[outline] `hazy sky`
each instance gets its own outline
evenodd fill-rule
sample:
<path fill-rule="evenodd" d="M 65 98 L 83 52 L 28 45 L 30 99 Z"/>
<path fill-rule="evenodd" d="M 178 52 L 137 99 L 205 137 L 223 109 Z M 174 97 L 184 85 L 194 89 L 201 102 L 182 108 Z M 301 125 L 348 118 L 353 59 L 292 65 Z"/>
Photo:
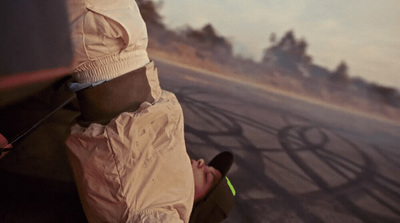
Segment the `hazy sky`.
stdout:
<path fill-rule="evenodd" d="M 308 54 L 312 56 L 314 63 L 332 70 L 343 60 L 349 65 L 349 75 L 362 77 L 367 80 L 377 82 L 383 85 L 400 88 L 400 0 L 306 0 L 209 0 L 164 0 L 164 4 L 161 10 L 165 22 L 169 28 L 178 28 L 186 24 L 197 29 L 208 23 L 212 24 L 220 35 L 227 37 L 235 46 L 235 51 L 258 60 L 261 58 L 262 52 L 266 47 L 270 46 L 269 38 L 271 33 L 275 33 L 279 39 L 289 30 L 293 30 L 297 38 L 304 38 L 308 43 Z"/>

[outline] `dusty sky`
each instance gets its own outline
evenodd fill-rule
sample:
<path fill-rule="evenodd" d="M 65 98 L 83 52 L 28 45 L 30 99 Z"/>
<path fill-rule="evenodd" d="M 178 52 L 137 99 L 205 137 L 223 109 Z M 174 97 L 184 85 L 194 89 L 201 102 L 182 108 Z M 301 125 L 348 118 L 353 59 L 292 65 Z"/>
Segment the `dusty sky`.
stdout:
<path fill-rule="evenodd" d="M 270 45 L 269 36 L 274 32 L 279 39 L 289 30 L 293 30 L 297 38 L 303 38 L 309 43 L 308 54 L 312 56 L 315 63 L 333 71 L 343 59 L 349 66 L 349 74 L 354 77 L 358 76 L 370 81 L 386 86 L 400 88 L 400 0 L 317 0 L 217 0 L 165 0 L 161 12 L 165 22 L 169 28 L 179 28 L 186 24 L 198 29 L 208 23 L 213 24 L 219 34 L 228 38 L 235 46 L 235 52 L 259 60 L 264 49 Z"/>

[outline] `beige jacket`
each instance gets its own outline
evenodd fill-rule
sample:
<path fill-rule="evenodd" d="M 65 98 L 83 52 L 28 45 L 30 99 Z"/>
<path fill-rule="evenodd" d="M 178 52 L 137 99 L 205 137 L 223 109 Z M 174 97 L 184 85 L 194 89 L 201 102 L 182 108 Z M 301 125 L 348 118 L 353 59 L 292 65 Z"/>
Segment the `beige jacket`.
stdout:
<path fill-rule="evenodd" d="M 66 141 L 69 157 L 83 208 L 89 222 L 188 222 L 192 209 L 194 197 L 194 180 L 189 158 L 186 151 L 184 139 L 182 110 L 175 96 L 171 93 L 160 90 L 156 69 L 147 69 L 148 80 L 156 99 L 152 104 L 144 102 L 136 112 L 125 112 L 110 121 L 107 125 L 91 124 L 87 129 L 76 124 L 71 128 L 71 134 Z M 134 0 L 68 0 L 71 36 L 74 47 L 74 79 L 80 83 L 90 83 L 112 79 L 144 66 L 150 62 L 146 53 L 147 42 L 147 33 L 145 24 Z"/>
<path fill-rule="evenodd" d="M 80 83 L 90 83 L 114 78 L 144 66 L 149 62 L 148 56 L 146 50 L 148 42 L 147 31 L 145 23 L 134 0 L 67 0 L 68 6 L 71 37 L 74 49 L 73 66 L 75 72 L 74 76 L 75 80 Z"/>
<path fill-rule="evenodd" d="M 188 222 L 192 208 L 194 196 L 194 180 L 189 158 L 186 151 L 184 139 L 182 110 L 175 96 L 171 93 L 163 91 L 159 99 L 153 106 L 145 101 L 137 112 L 124 112 L 105 126 L 97 124 L 91 124 L 87 129 L 75 124 L 71 130 L 71 135 L 66 142 L 69 148 L 70 161 L 74 174 L 82 204 L 89 222 Z"/>

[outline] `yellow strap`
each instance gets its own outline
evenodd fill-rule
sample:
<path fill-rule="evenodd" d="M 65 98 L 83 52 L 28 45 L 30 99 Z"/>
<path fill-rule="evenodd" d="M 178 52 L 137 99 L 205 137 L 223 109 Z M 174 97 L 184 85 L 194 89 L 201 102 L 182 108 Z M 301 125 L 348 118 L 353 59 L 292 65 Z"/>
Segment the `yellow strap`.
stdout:
<path fill-rule="evenodd" d="M 236 192 L 233 186 L 228 178 L 229 177 L 226 177 L 227 183 L 234 197 L 236 194 Z"/>

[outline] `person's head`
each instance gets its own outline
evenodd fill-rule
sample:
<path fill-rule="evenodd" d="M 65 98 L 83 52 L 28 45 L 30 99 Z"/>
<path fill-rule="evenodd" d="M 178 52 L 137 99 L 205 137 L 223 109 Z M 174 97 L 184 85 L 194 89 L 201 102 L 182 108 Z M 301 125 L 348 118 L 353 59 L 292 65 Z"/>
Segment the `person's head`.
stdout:
<path fill-rule="evenodd" d="M 206 165 L 204 160 L 203 159 L 195 160 L 192 159 L 191 161 L 194 179 L 195 190 L 195 194 L 194 201 L 197 202 L 203 199 L 220 181 L 221 180 L 222 176 L 221 172 L 214 168 L 214 167 Z"/>
<path fill-rule="evenodd" d="M 190 219 L 190 223 L 205 222 L 219 222 L 226 218 L 233 206 L 233 198 L 236 192 L 226 176 L 233 162 L 233 154 L 229 152 L 222 152 L 213 158 L 211 162 L 207 165 L 205 163 L 203 159 L 197 160 L 191 160 L 194 178 L 195 188 L 195 202 Z"/>

